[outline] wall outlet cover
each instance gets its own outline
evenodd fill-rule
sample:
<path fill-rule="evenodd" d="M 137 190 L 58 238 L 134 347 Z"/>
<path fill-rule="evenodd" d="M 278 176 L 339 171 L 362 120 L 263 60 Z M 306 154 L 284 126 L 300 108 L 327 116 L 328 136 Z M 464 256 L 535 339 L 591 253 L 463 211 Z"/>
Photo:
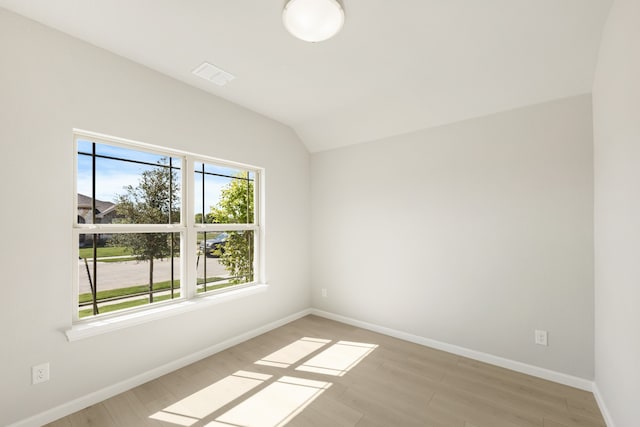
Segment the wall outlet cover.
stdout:
<path fill-rule="evenodd" d="M 32 384 L 37 384 L 49 381 L 50 377 L 50 366 L 48 362 L 42 364 L 36 365 L 32 367 Z"/>
<path fill-rule="evenodd" d="M 537 345 L 548 346 L 548 335 L 547 331 L 541 330 L 535 330 L 535 342 Z"/>

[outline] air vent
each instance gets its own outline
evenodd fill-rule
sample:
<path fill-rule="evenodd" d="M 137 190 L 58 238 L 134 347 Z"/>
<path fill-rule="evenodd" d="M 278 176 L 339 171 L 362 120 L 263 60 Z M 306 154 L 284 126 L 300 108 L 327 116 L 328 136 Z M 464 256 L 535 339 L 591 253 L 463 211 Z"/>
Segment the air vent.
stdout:
<path fill-rule="evenodd" d="M 192 71 L 192 73 L 202 78 L 220 86 L 224 86 L 235 78 L 235 76 L 209 63 L 205 62 Z"/>

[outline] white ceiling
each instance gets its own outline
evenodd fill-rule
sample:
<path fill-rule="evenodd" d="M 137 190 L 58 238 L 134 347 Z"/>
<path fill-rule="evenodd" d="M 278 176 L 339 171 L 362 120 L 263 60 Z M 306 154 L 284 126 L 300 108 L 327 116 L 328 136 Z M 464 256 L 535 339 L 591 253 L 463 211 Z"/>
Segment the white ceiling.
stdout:
<path fill-rule="evenodd" d="M 281 16 L 284 0 L 0 0 L 1 6 L 55 28 L 291 126 L 312 152 L 368 141 L 567 96 L 590 92 L 601 31 L 612 0 L 343 0 L 346 18 L 342 32 L 326 42 L 311 44 L 293 38 L 282 26 Z M 190 73 L 205 60 L 238 77 L 225 87 L 218 87 Z"/>

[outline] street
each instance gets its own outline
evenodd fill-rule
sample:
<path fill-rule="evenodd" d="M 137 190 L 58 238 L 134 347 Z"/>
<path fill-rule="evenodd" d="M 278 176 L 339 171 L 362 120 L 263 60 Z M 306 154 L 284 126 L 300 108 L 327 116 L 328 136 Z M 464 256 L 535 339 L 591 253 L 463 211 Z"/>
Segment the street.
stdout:
<path fill-rule="evenodd" d="M 141 261 L 103 262 L 97 261 L 97 291 L 148 284 L 149 274 L 149 263 Z M 205 261 L 208 278 L 219 276 L 227 276 L 226 270 L 219 262 L 217 258 L 206 258 L 201 255 L 197 271 L 199 278 L 203 278 Z M 166 260 L 154 260 L 154 283 L 171 280 L 171 261 Z M 78 264 L 79 280 L 79 294 L 91 292 L 84 260 L 80 259 Z M 174 266 L 174 276 L 175 280 L 180 280 L 180 258 L 175 258 L 173 262 Z M 93 263 L 88 259 L 89 272 L 93 277 Z"/>

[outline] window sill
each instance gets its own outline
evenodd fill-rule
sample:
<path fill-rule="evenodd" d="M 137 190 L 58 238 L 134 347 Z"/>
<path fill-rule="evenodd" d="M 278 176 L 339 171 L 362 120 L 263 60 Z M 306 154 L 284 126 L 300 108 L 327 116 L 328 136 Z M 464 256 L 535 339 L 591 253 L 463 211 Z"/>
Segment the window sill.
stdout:
<path fill-rule="evenodd" d="M 200 297 L 160 306 L 141 311 L 138 311 L 111 317 L 81 321 L 75 324 L 69 329 L 65 331 L 68 341 L 75 341 L 109 332 L 126 328 L 179 314 L 199 310 L 217 304 L 259 293 L 265 292 L 268 288 L 268 284 L 256 284 L 237 289 Z"/>

